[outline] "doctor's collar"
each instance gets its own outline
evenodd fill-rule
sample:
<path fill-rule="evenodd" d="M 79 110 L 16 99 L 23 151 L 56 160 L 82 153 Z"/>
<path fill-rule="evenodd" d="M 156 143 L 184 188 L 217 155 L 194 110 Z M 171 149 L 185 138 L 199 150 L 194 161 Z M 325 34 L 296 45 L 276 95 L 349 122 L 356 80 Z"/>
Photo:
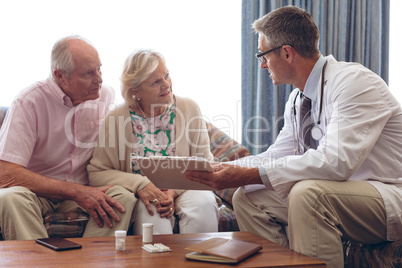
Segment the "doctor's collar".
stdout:
<path fill-rule="evenodd" d="M 324 65 L 327 60 L 324 56 L 320 55 L 320 56 L 313 68 L 306 82 L 303 93 L 306 97 L 310 98 L 313 101 L 317 101 L 319 82 L 321 76 L 321 72 Z"/>

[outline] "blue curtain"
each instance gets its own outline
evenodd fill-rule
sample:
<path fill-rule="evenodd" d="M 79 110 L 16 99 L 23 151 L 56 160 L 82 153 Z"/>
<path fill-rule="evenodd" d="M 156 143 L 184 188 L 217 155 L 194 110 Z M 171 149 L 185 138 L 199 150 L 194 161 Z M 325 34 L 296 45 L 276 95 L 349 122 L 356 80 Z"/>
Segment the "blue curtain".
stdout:
<path fill-rule="evenodd" d="M 242 144 L 246 146 L 253 155 L 265 150 L 272 144 L 283 125 L 283 116 L 284 107 L 293 86 L 289 85 L 274 86 L 266 70 L 261 70 L 259 62 L 254 56 L 257 51 L 258 37 L 251 28 L 252 22 L 270 11 L 283 6 L 292 5 L 305 9 L 312 15 L 320 31 L 320 51 L 325 56 L 331 54 L 339 61 L 346 61 L 359 62 L 379 75 L 388 83 L 389 47 L 389 12 L 390 0 L 242 0 L 242 125 L 243 129 L 242 138 Z"/>

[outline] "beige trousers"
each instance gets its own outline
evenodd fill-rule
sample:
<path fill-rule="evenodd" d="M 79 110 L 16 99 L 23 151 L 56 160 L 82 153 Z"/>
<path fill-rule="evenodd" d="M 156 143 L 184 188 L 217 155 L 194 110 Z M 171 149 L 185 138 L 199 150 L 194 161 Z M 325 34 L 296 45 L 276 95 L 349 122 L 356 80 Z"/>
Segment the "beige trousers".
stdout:
<path fill-rule="evenodd" d="M 124 207 L 126 212 L 122 213 L 115 209 L 114 208 L 115 213 L 119 216 L 120 220 L 119 222 L 112 221 L 114 227 L 110 228 L 104 225 L 102 228 L 98 226 L 92 217 L 90 219 L 86 227 L 83 237 L 93 237 L 110 236 L 114 236 L 116 230 L 127 230 L 131 224 L 132 213 L 137 200 L 132 192 L 121 186 L 117 185 L 110 188 L 106 193 L 107 194 L 115 199 Z"/>
<path fill-rule="evenodd" d="M 47 232 L 43 223 L 43 215 L 49 212 L 69 212 L 76 211 L 83 212 L 84 210 L 77 205 L 74 201 L 70 201 L 56 202 L 39 197 L 31 191 L 25 187 L 15 186 L 17 187 L 4 188 L 0 189 L 0 226 L 5 240 L 31 240 L 48 237 Z"/>
<path fill-rule="evenodd" d="M 325 262 L 330 267 L 343 267 L 343 256 L 342 239 L 349 239 L 365 243 L 378 243 L 386 241 L 386 213 L 382 198 L 376 189 L 370 183 L 359 181 L 347 181 L 343 182 L 312 180 L 298 182 L 293 188 L 288 197 L 288 206 L 286 206 L 274 191 L 263 190 L 247 193 L 242 187 L 237 190 L 233 198 L 235 213 L 241 231 L 249 231 L 281 245 L 286 247 L 290 244 L 291 249 L 309 256 L 314 257 Z M 289 229 L 288 241 L 286 231 L 286 225 Z"/>
<path fill-rule="evenodd" d="M 49 212 L 86 212 L 74 201 L 69 200 L 61 201 L 54 201 L 39 197 L 31 191 L 25 187 L 15 186 L 17 187 L 4 188 L 0 189 L 0 226 L 5 240 L 31 240 L 48 237 L 47 232 L 43 223 L 43 215 Z M 113 228 L 99 228 L 94 221 L 90 220 L 85 231 L 84 235 L 89 236 L 101 236 L 105 234 L 114 235 L 114 231 L 121 227 L 117 223 Z M 107 194 L 118 197 L 118 201 L 129 211 L 127 223 L 127 228 L 129 223 L 134 204 L 130 207 L 126 207 L 130 205 L 128 198 L 123 199 L 120 193 L 124 188 L 119 186 L 114 186 L 107 191 Z M 124 220 L 118 223 L 124 225 Z M 130 195 L 132 201 L 132 194 Z M 124 219 L 127 217 L 120 217 Z"/>
<path fill-rule="evenodd" d="M 179 225 L 180 233 L 195 233 L 218 232 L 219 211 L 215 196 L 211 191 L 204 191 L 188 190 L 183 193 L 177 198 L 176 198 L 174 207 L 175 213 L 179 220 Z M 153 216 L 150 215 L 142 201 L 139 200 L 134 210 L 133 217 L 134 224 L 133 229 L 134 234 L 138 235 L 142 235 L 142 223 L 154 223 L 153 232 L 155 234 L 172 234 L 175 221 L 174 217 L 168 219 L 160 217 L 156 210 L 155 206 L 151 205 L 154 212 Z"/>

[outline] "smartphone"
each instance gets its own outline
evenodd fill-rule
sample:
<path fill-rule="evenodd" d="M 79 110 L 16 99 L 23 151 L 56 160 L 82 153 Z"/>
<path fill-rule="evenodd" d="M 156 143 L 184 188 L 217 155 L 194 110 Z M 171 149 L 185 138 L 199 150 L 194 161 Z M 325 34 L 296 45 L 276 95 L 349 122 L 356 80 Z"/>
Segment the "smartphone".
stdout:
<path fill-rule="evenodd" d="M 59 237 L 52 237 L 48 238 L 36 239 L 36 243 L 43 245 L 57 251 L 62 251 L 66 250 L 79 249 L 83 246 L 81 245 L 76 243 Z"/>

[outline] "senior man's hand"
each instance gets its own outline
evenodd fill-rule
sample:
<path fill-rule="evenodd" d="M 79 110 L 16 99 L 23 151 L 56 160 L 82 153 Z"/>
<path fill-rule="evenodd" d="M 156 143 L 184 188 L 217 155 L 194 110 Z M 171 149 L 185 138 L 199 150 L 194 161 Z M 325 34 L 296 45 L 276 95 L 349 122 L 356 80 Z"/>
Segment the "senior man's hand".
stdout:
<path fill-rule="evenodd" d="M 113 209 L 114 208 L 123 213 L 125 212 L 125 209 L 118 201 L 106 194 L 106 191 L 114 185 L 112 185 L 97 188 L 88 186 L 83 186 L 79 187 L 75 200 L 78 204 L 88 212 L 98 225 L 99 227 L 103 227 L 103 222 L 110 228 L 114 227 L 111 219 L 117 222 L 121 220 L 120 219 Z"/>
<path fill-rule="evenodd" d="M 258 169 L 257 167 L 253 168 L 243 167 L 229 164 L 221 163 L 211 163 L 212 169 L 213 167 L 213 172 L 191 171 L 186 171 L 185 175 L 187 179 L 210 186 L 218 190 L 229 188 L 234 188 L 250 184 L 262 184 Z"/>

